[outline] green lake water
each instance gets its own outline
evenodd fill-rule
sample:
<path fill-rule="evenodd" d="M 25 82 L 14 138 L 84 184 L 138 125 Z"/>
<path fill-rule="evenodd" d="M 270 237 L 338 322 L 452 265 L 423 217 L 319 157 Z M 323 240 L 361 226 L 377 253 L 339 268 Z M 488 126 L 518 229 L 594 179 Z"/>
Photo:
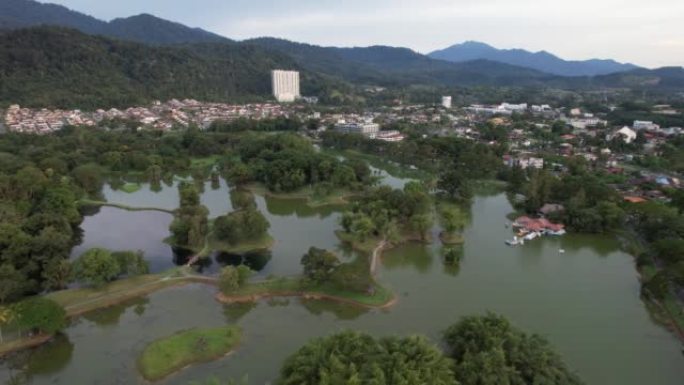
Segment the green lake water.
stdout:
<path fill-rule="evenodd" d="M 60 338 L 48 344 L 5 360 L 0 364 L 0 382 L 22 373 L 29 375 L 29 384 L 144 384 L 136 370 L 136 358 L 148 342 L 184 329 L 235 323 L 244 329 L 244 341 L 234 354 L 211 363 L 193 366 L 167 379 L 162 384 L 183 384 L 211 376 L 238 378 L 247 373 L 251 384 L 273 383 L 284 359 L 311 338 L 346 329 L 364 330 L 375 335 L 425 334 L 439 343 L 440 332 L 463 316 L 493 311 L 505 315 L 519 328 L 545 336 L 573 369 L 590 385 L 681 385 L 684 381 L 684 358 L 679 340 L 651 320 L 639 296 L 639 284 L 633 258 L 620 250 L 616 241 L 606 237 L 575 235 L 534 240 L 514 249 L 503 244 L 512 234 L 505 217 L 512 209 L 504 194 L 476 197 L 471 208 L 472 219 L 465 232 L 464 256 L 458 271 L 444 268 L 439 256 L 440 245 L 412 244 L 384 253 L 379 279 L 400 296 L 397 305 L 388 310 L 368 310 L 321 301 L 306 301 L 296 298 L 262 301 L 254 304 L 225 306 L 213 301 L 214 288 L 198 285 L 169 289 L 129 303 L 92 313 L 75 320 Z M 257 204 L 271 224 L 270 234 L 277 240 L 269 259 L 263 261 L 260 274 L 293 275 L 302 271 L 298 260 L 311 245 L 331 249 L 348 258 L 352 255 L 334 236 L 340 212 L 332 208 L 312 209 L 302 203 L 257 197 Z M 156 272 L 178 263 L 170 247 L 162 243 L 172 216 L 155 212 L 131 212 L 104 207 L 84 221 L 81 251 L 94 246 L 143 249 Z M 133 194 L 104 189 L 108 201 L 138 206 L 177 207 L 177 192 L 170 186 L 155 194 L 147 186 Z M 227 186 L 214 190 L 207 184 L 202 200 L 214 217 L 231 210 Z M 206 270 L 209 275 L 224 261 L 218 254 Z M 386 183 L 400 188 L 404 180 L 388 177 Z"/>

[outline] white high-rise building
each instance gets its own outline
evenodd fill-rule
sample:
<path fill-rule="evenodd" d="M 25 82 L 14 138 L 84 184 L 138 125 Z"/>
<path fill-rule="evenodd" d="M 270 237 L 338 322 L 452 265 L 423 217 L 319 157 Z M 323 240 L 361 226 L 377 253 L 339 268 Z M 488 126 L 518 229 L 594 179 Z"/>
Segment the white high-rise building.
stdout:
<path fill-rule="evenodd" d="M 443 96 L 442 99 L 442 106 L 447 109 L 450 109 L 452 106 L 452 97 L 450 96 Z"/>
<path fill-rule="evenodd" d="M 274 96 L 278 102 L 293 102 L 300 97 L 300 84 L 299 71 L 272 70 L 272 87 Z"/>

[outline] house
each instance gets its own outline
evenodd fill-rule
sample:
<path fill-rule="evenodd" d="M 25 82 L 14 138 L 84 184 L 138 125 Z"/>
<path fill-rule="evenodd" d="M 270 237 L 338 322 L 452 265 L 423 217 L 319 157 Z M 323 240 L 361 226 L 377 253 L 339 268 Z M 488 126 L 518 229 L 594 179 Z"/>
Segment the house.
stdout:
<path fill-rule="evenodd" d="M 613 133 L 613 135 L 608 139 L 610 140 L 616 138 L 622 138 L 623 141 L 628 144 L 632 143 L 637 137 L 637 133 L 633 130 L 628 127 L 625 126 L 619 130 Z"/>
<path fill-rule="evenodd" d="M 637 204 L 638 203 L 644 203 L 648 201 L 644 198 L 636 196 L 626 196 L 623 198 L 625 202 Z"/>
<path fill-rule="evenodd" d="M 562 224 L 557 224 L 550 221 L 544 218 L 536 219 L 525 216 L 523 216 L 516 219 L 513 224 L 514 227 L 518 227 L 530 232 L 539 232 L 546 231 L 559 232 L 564 230 L 565 226 Z"/>

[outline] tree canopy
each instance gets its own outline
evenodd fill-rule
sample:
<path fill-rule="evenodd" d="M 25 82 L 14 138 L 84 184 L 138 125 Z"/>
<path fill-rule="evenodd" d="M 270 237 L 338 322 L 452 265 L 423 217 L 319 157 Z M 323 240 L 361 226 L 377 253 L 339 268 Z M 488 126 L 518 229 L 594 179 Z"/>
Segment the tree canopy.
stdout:
<path fill-rule="evenodd" d="M 376 339 L 366 334 L 355 332 L 343 332 L 331 336 L 312 340 L 287 359 L 281 370 L 280 383 L 284 385 L 383 384 L 421 384 L 450 385 L 457 384 L 453 374 L 450 360 L 443 356 L 441 351 L 421 337 L 409 337 L 405 338 L 391 337 Z"/>
<path fill-rule="evenodd" d="M 581 384 L 581 380 L 566 367 L 558 354 L 553 351 L 546 340 L 537 335 L 529 335 L 519 330 L 503 317 L 493 314 L 482 316 L 469 316 L 448 328 L 444 335 L 450 357 L 455 361 L 455 377 L 461 384 L 479 384 L 483 385 L 508 384 L 532 385 L 541 384 L 572 385 Z"/>

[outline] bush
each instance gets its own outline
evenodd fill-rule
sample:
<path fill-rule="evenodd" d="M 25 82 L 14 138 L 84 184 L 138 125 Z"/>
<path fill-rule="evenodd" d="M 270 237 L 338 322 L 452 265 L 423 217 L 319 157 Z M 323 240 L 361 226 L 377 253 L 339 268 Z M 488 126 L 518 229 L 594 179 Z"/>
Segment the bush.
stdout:
<path fill-rule="evenodd" d="M 97 287 L 101 286 L 115 279 L 120 275 L 121 271 L 120 265 L 109 251 L 102 249 L 95 248 L 87 251 L 76 260 L 73 266 L 74 275 L 77 280 L 85 284 Z"/>
<path fill-rule="evenodd" d="M 43 297 L 35 297 L 21 302 L 16 305 L 17 323 L 22 330 L 26 330 L 42 332 L 51 334 L 61 331 L 66 325 L 66 312 L 61 306 L 54 301 Z"/>

